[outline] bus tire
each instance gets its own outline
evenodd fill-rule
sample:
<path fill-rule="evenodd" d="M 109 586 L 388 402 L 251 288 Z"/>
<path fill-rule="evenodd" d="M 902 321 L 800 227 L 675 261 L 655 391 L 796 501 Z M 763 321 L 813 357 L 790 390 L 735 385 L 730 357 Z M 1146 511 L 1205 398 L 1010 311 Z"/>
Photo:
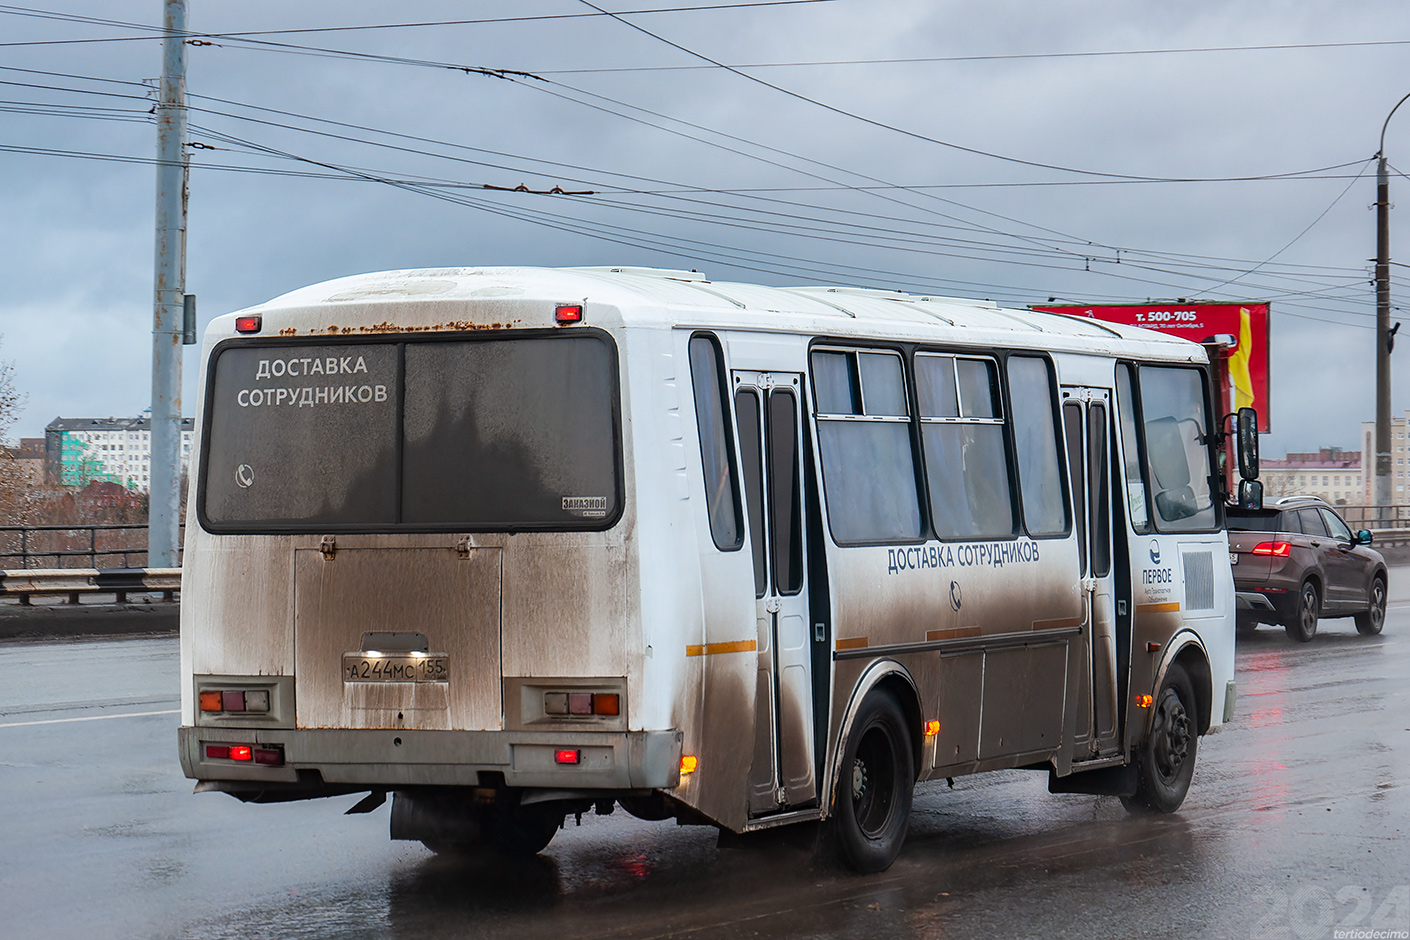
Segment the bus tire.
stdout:
<path fill-rule="evenodd" d="M 1153 812 L 1174 813 L 1183 803 L 1191 782 L 1198 750 L 1197 708 L 1193 685 L 1183 667 L 1178 664 L 1171 664 L 1152 706 L 1154 710 L 1150 731 L 1137 756 L 1137 791 L 1132 797 L 1122 797 L 1123 806 L 1133 813 Z"/>
<path fill-rule="evenodd" d="M 485 837 L 502 855 L 514 858 L 527 858 L 536 855 L 549 844 L 560 827 L 563 817 L 562 813 L 537 813 L 518 810 L 512 812 L 493 812 L 486 821 Z"/>
<path fill-rule="evenodd" d="M 864 699 L 854 719 L 844 752 L 828 825 L 831 840 L 844 863 L 860 873 L 875 873 L 888 869 L 900 852 L 907 830 L 915 779 L 912 744 L 902 709 L 891 694 L 877 689 Z"/>
<path fill-rule="evenodd" d="M 444 838 L 422 839 L 422 844 L 436 854 L 470 859 L 515 858 L 521 859 L 534 857 L 548 845 L 560 827 L 561 817 L 543 813 L 533 814 L 517 810 L 510 812 L 498 808 L 481 811 L 478 815 L 479 838 L 470 841 Z"/>

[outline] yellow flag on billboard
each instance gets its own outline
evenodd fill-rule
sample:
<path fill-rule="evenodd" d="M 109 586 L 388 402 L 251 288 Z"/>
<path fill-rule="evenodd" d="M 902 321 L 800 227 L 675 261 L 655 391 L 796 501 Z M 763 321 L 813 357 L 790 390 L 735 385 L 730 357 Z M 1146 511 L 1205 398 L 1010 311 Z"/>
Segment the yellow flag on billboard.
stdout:
<path fill-rule="evenodd" d="M 1229 358 L 1228 364 L 1230 377 L 1235 389 L 1235 409 L 1252 406 L 1255 400 L 1250 368 L 1252 339 L 1251 314 L 1247 308 L 1240 307 L 1240 323 L 1237 347 L 1235 351 Z"/>

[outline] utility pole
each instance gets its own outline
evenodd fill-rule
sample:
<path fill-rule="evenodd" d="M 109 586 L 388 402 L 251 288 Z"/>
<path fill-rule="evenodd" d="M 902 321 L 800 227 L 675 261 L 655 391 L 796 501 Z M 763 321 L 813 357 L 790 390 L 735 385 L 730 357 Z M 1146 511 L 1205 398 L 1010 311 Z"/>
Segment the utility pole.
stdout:
<path fill-rule="evenodd" d="M 155 292 L 153 338 L 150 457 L 148 567 L 175 567 L 178 559 L 181 473 L 181 380 L 185 282 L 187 193 L 185 75 L 186 0 L 164 0 L 163 68 L 155 113 L 158 133 L 155 241 Z"/>
<path fill-rule="evenodd" d="M 1376 321 L 1376 408 L 1373 502 L 1378 508 L 1392 505 L 1391 472 L 1391 413 L 1389 332 L 1390 326 L 1389 242 L 1389 201 L 1387 164 L 1383 149 L 1378 155 L 1377 190 L 1377 252 L 1375 264 Z"/>

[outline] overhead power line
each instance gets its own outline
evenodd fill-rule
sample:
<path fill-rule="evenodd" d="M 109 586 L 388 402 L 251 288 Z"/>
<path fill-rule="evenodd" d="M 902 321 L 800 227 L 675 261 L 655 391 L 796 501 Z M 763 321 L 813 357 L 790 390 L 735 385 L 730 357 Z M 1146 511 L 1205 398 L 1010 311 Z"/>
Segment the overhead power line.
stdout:
<path fill-rule="evenodd" d="M 731 67 L 739 69 L 757 69 L 922 64 L 1153 56 L 1348 48 L 1357 49 L 1369 47 L 1410 45 L 1410 40 L 1371 40 L 1367 41 L 1241 45 L 1147 49 L 988 54 L 770 62 L 730 63 Z M 717 67 L 712 64 L 685 64 L 650 66 L 620 66 L 568 69 L 532 69 L 539 75 L 628 73 L 709 70 Z"/>
<path fill-rule="evenodd" d="M 713 68 L 719 68 L 787 96 L 859 122 L 918 140 L 958 151 L 1020 165 L 1106 179 L 1140 182 L 1166 182 L 1247 181 L 1291 177 L 1326 172 L 1349 164 L 1280 173 L 1221 177 L 1165 177 L 1084 169 L 1024 159 L 940 139 L 838 107 L 767 81 L 679 44 L 626 19 L 630 12 L 612 12 L 586 0 L 580 0 L 594 15 L 610 18 L 701 61 Z M 196 40 L 228 39 L 268 50 L 461 71 L 512 80 L 516 78 L 543 80 L 542 75 L 521 70 L 501 69 L 406 57 L 357 52 L 242 38 L 253 34 L 225 33 L 189 33 Z M 25 8 L 0 5 L 0 11 L 49 16 L 69 20 L 156 30 L 160 28 L 87 17 L 57 15 Z M 590 93 L 564 85 L 564 87 L 585 95 Z"/>
<path fill-rule="evenodd" d="M 1305 274 L 1297 274 L 1273 263 L 1280 251 L 1270 258 L 1239 270 L 1229 265 L 1192 260 L 1175 260 L 1172 254 L 1099 245 L 1071 235 L 948 200 L 942 201 L 971 212 L 980 212 L 1014 225 L 1029 227 L 1042 234 L 1020 234 L 991 226 L 968 226 L 972 231 L 988 233 L 997 238 L 1017 240 L 1017 245 L 1002 241 L 925 237 L 897 228 L 895 223 L 900 222 L 907 226 L 939 224 L 911 219 L 891 220 L 894 231 L 862 234 L 870 226 L 853 221 L 840 226 L 833 220 L 817 215 L 845 212 L 853 219 L 879 214 L 824 207 L 814 208 L 812 216 L 776 209 L 762 209 L 757 205 L 745 210 L 735 204 L 699 198 L 697 194 L 723 196 L 704 187 L 686 188 L 680 193 L 653 193 L 642 188 L 625 189 L 618 186 L 619 193 L 611 197 L 587 198 L 586 202 L 601 210 L 676 219 L 687 218 L 693 222 L 742 230 L 764 231 L 814 242 L 831 241 L 853 245 L 925 255 L 938 255 L 1036 269 L 1074 270 L 1074 265 L 1085 265 L 1094 273 L 1128 282 L 1170 287 L 1184 294 L 1210 292 L 1258 271 L 1263 281 L 1272 276 L 1281 280 L 1281 284 L 1252 285 L 1240 289 L 1260 290 L 1287 298 L 1301 297 L 1321 304 L 1345 304 L 1354 302 L 1340 295 L 1363 284 L 1363 278 L 1359 275 L 1344 283 L 1316 279 L 1307 266 L 1300 268 Z M 338 164 L 286 155 L 327 170 L 321 173 L 307 171 L 277 171 L 281 175 L 327 178 L 346 178 L 394 186 L 408 191 L 441 198 L 473 208 L 494 212 L 536 224 L 554 224 L 555 219 L 568 230 L 582 235 L 585 223 L 593 232 L 612 234 L 611 240 L 633 239 L 637 247 L 665 250 L 662 246 L 674 246 L 673 253 L 683 257 L 699 257 L 698 250 L 708 250 L 726 263 L 738 265 L 745 261 L 755 265 L 748 270 L 766 270 L 760 265 L 783 264 L 770 272 L 809 270 L 820 272 L 844 269 L 890 278 L 903 278 L 917 284 L 916 274 L 848 264 L 826 263 L 800 256 L 757 251 L 731 244 L 723 244 L 625 226 L 616 226 L 599 219 L 586 221 L 558 214 L 541 212 L 528 206 L 535 193 L 525 184 L 527 201 L 504 205 L 502 196 L 497 202 L 489 196 L 471 197 L 465 188 L 475 186 L 512 190 L 517 187 L 489 183 L 471 184 L 462 182 L 404 178 L 381 171 L 364 171 Z M 780 168 L 811 175 L 824 182 L 831 174 L 820 174 L 799 168 L 798 161 L 827 169 L 832 174 L 844 174 L 862 179 L 872 179 L 861 174 L 742 138 L 619 102 L 556 82 L 539 82 L 533 74 L 441 63 L 436 66 L 508 78 L 517 84 L 543 91 L 557 89 L 553 93 L 580 106 L 604 107 L 572 97 L 580 95 L 654 117 L 657 121 L 643 120 L 610 108 L 611 113 L 674 133 L 681 133 L 657 122 L 669 122 L 738 143 L 725 148 L 753 159 L 761 159 L 758 153 L 748 153 L 745 148 L 773 153 L 777 158 L 762 158 Z M 912 197 L 938 198 L 919 192 L 917 187 L 904 187 L 874 178 L 871 185 L 833 183 L 838 190 L 869 194 L 869 190 L 890 190 Z M 30 102 L 11 102 L 11 107 L 33 114 L 64 114 L 81 112 L 86 106 L 58 105 Z M 670 209 L 632 203 L 631 198 L 661 198 L 681 201 L 683 196 L 685 202 L 696 202 L 701 206 L 683 211 L 680 206 Z M 146 99 L 144 95 L 125 95 L 33 83 L 11 82 L 15 86 L 40 88 L 62 92 Z M 100 159 L 127 159 L 121 156 L 10 147 L 5 150 Z M 935 214 L 959 222 L 959 218 L 908 202 L 889 198 L 891 202 L 910 210 Z M 1260 177 L 1226 178 L 1230 180 L 1311 178 L 1315 170 L 1300 174 L 1277 174 Z M 238 172 L 273 172 L 260 168 L 196 164 L 201 168 L 223 169 Z M 254 152 L 274 156 L 285 156 L 279 151 L 246 141 Z M 765 203 L 796 208 L 812 208 L 785 200 L 761 199 Z M 1178 181 L 1151 177 L 1122 176 L 1119 181 Z M 426 65 L 425 60 L 403 60 L 382 56 L 379 61 L 395 61 L 401 64 Z M 88 77 L 60 73 L 40 73 L 81 81 Z M 721 145 L 693 134 L 683 134 L 693 140 L 715 146 Z M 1206 288 L 1189 288 L 1191 279 L 1214 285 Z M 374 142 L 345 135 L 337 135 L 356 144 Z M 118 111 L 118 109 L 87 108 L 95 116 L 104 111 Z M 759 199 L 753 195 L 729 194 L 733 198 Z M 1339 315 L 1364 315 L 1353 311 L 1337 311 Z M 142 120 L 144 115 L 134 111 L 131 119 Z M 280 51 L 298 51 L 280 43 Z M 758 221 L 766 216 L 774 220 L 767 224 Z M 331 54 L 344 55 L 338 50 L 323 50 Z M 920 276 L 922 281 L 933 282 L 935 278 Z M 1292 287 L 1295 280 L 1303 280 L 1303 285 Z M 1322 170 L 1341 169 L 1352 163 Z M 427 155 L 444 159 L 444 153 Z M 1230 271 L 1236 274 L 1236 278 L 1226 279 Z M 153 162 L 149 160 L 128 160 L 125 162 Z M 593 6 L 604 15 L 616 16 Z M 1310 307 L 1316 312 L 1325 307 Z M 1178 279 L 1174 284 L 1164 278 Z M 599 174 L 605 171 L 584 170 Z M 369 132 L 386 133 L 366 128 Z M 456 145 L 438 142 L 447 147 Z"/>
<path fill-rule="evenodd" d="M 796 213 L 783 213 L 755 208 L 747 210 L 750 214 L 763 214 L 774 217 L 775 222 L 770 224 L 776 228 L 780 217 L 796 220 L 794 222 L 784 223 L 796 232 L 800 232 L 810 229 L 814 233 L 812 237 L 821 237 L 822 233 L 829 232 L 840 232 L 844 234 L 846 230 L 858 230 L 856 223 L 844 224 L 843 229 L 838 229 L 836 221 L 814 217 L 809 220 L 807 216 L 801 216 Z M 980 243 L 975 242 L 974 246 L 982 251 L 1006 253 L 1013 257 L 1020 257 L 1026 254 L 1034 256 L 1044 253 L 1056 251 L 1060 254 L 1064 253 L 1058 245 L 1047 243 L 1039 244 L 1034 248 L 1016 248 L 1012 246 L 1005 246 L 994 242 Z M 873 243 L 880 241 L 886 241 L 894 243 L 899 250 L 909 250 L 907 243 L 915 243 L 918 239 L 914 237 L 901 234 L 885 237 L 878 237 L 874 231 L 872 235 Z M 859 214 L 852 210 L 842 210 L 853 216 L 864 215 L 880 218 L 884 218 L 890 227 L 894 228 L 897 220 L 893 217 L 884 217 L 874 213 Z M 1069 251 L 1065 252 L 1070 258 L 1090 254 L 1090 249 L 1100 247 L 1085 243 L 1081 247 L 1087 250 L 1076 252 Z M 364 138 L 357 138 L 344 135 L 332 135 L 320 132 L 325 136 L 331 136 L 350 141 L 364 143 L 372 143 Z M 1246 272 L 1224 265 L 1218 265 L 1211 268 L 1224 271 L 1237 270 L 1241 274 Z M 943 244 L 953 244 L 961 248 L 963 240 L 956 242 L 952 239 L 941 239 Z M 1013 233 L 1007 233 L 989 228 L 994 234 L 1009 238 L 1013 237 Z M 1182 262 L 1185 269 L 1185 276 L 1189 276 L 1195 273 L 1189 266 L 1189 262 Z M 720 207 L 734 213 L 741 211 L 740 207 L 733 205 Z M 1124 251 L 1128 253 L 1128 265 L 1132 264 L 1129 255 L 1134 249 L 1112 249 L 1117 252 Z M 61 88 L 57 86 L 41 86 L 48 88 L 53 88 L 63 91 L 76 91 L 76 89 Z M 1101 264 L 1105 262 L 1100 257 L 1091 259 L 1089 263 Z M 629 209 L 633 207 L 619 201 L 617 204 L 620 209 Z M 468 162 L 489 166 L 496 166 L 484 161 L 472 161 Z M 1281 288 L 1277 289 L 1290 294 L 1295 293 L 1308 293 L 1304 291 L 1290 291 Z M 634 211 L 644 211 L 649 214 L 655 211 L 648 208 L 638 208 Z M 286 124 L 275 125 L 297 130 L 307 130 L 302 128 L 296 128 Z M 727 218 L 716 224 L 731 224 L 731 220 Z M 375 129 L 359 128 L 377 133 L 387 133 Z M 129 97 L 136 98 L 139 96 L 120 96 L 109 93 L 102 94 L 118 97 Z M 347 125 L 343 122 L 328 122 L 347 126 L 358 127 L 355 125 Z M 818 225 L 798 224 L 799 221 L 816 223 Z M 305 116 L 301 117 L 306 120 L 323 120 Z M 1259 266 L 1266 267 L 1268 263 L 1266 258 Z M 638 189 L 634 191 L 639 195 L 647 191 Z M 587 185 L 600 185 L 594 181 L 588 181 Z M 693 217 L 704 218 L 699 213 L 695 212 Z M 978 256 L 968 255 L 966 257 L 976 257 L 976 260 L 984 260 Z M 411 148 L 395 147 L 399 150 L 411 150 Z M 88 78 L 87 76 L 71 76 L 81 79 Z M 426 138 L 416 138 L 419 140 L 433 142 Z M 474 184 L 482 187 L 494 184 Z M 423 152 L 418 149 L 410 151 L 418 153 Z M 462 186 L 470 184 L 446 184 Z M 707 201 L 706 205 L 720 205 L 717 203 L 711 204 Z M 754 227 L 746 224 L 742 227 Z M 709 191 L 696 187 L 697 190 Z M 862 229 L 869 228 L 863 224 Z M 1319 288 L 1321 292 L 1327 288 Z M 438 142 L 444 145 L 451 146 L 442 142 Z M 385 144 L 378 144 L 378 146 L 385 146 Z M 831 212 L 839 210 L 825 210 Z M 139 115 L 136 119 L 142 119 Z M 225 115 L 233 117 L 236 115 Z M 1030 237 L 1028 241 L 1033 242 Z M 221 112 L 213 112 L 218 114 Z M 265 121 L 263 123 L 271 123 Z"/>
<path fill-rule="evenodd" d="M 1194 182 L 1194 178 L 1158 177 L 1136 174 L 1127 174 L 1077 168 L 1014 157 L 936 138 L 842 108 L 762 79 L 662 36 L 617 14 L 610 13 L 590 0 L 578 0 L 583 4 L 655 40 L 753 83 L 800 101 L 853 120 L 914 139 L 958 151 L 1014 164 L 1070 173 L 1115 179 L 1178 182 Z M 1257 177 L 1261 179 L 1294 174 L 1274 174 Z"/>
<path fill-rule="evenodd" d="M 481 25 L 595 18 L 604 17 L 606 13 L 563 13 L 448 20 L 254 30 L 217 33 L 186 33 L 190 37 L 207 39 L 387 30 L 468 25 Z M 137 41 L 161 38 L 165 33 L 163 27 L 117 20 L 0 4 L 0 13 L 26 17 L 120 28 L 141 30 L 152 35 L 147 35 L 69 40 L 48 40 L 0 43 L 0 46 L 46 45 L 71 43 Z M 746 0 L 746 2 L 648 8 L 620 11 L 616 15 L 639 15 L 702 12 L 767 7 L 783 7 L 837 2 L 837 0 Z"/>

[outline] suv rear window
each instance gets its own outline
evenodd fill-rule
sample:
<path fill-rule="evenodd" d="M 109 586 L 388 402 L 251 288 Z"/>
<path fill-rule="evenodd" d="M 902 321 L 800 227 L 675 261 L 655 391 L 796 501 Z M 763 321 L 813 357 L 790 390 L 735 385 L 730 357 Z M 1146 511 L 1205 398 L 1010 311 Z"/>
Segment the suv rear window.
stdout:
<path fill-rule="evenodd" d="M 233 342 L 217 350 L 211 363 L 198 505 L 203 526 L 217 532 L 262 532 L 418 530 L 597 529 L 614 523 L 620 511 L 620 455 L 615 348 L 604 334 L 575 330 L 573 334 L 461 339 L 391 338 L 387 341 L 273 345 Z"/>
<path fill-rule="evenodd" d="M 1289 531 L 1287 527 L 1290 514 L 1281 513 L 1275 510 L 1253 510 L 1229 508 L 1225 511 L 1227 528 L 1231 530 L 1264 532 Z M 1295 527 L 1290 531 L 1300 531 Z"/>

